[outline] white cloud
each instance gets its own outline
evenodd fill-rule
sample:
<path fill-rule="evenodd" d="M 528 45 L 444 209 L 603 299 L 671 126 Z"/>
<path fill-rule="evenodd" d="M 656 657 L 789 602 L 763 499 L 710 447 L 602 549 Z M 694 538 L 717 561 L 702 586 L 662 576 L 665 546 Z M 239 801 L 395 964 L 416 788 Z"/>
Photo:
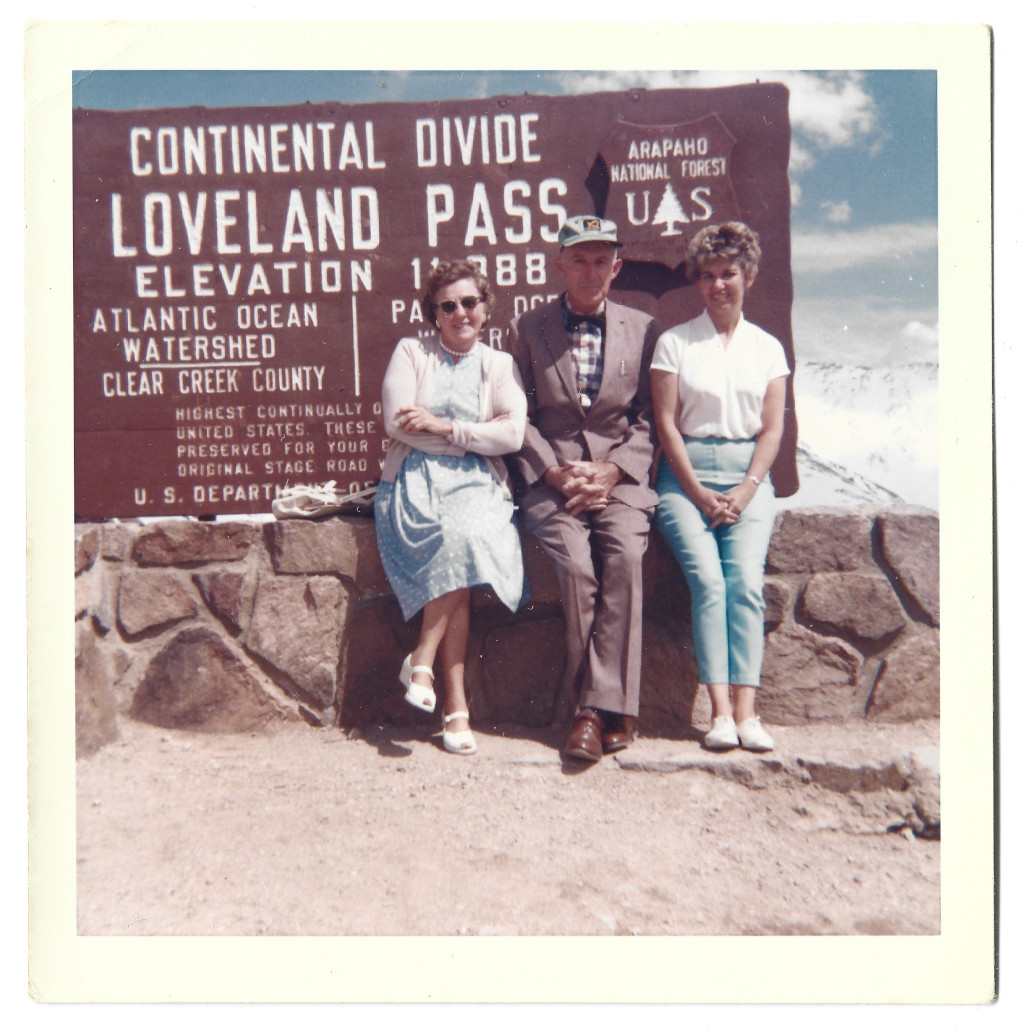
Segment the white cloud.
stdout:
<path fill-rule="evenodd" d="M 802 188 L 796 177 L 799 173 L 813 168 L 816 162 L 814 156 L 795 139 L 791 139 L 789 169 L 789 173 L 791 204 L 793 208 L 799 206 L 802 195 Z"/>
<path fill-rule="evenodd" d="M 876 124 L 876 111 L 874 101 L 863 88 L 864 73 L 846 71 L 827 73 L 823 75 L 806 72 L 779 73 L 781 81 L 786 83 L 790 91 L 790 118 L 794 129 L 805 134 L 817 143 L 827 147 L 848 147 L 856 144 L 874 131 Z"/>
<path fill-rule="evenodd" d="M 816 159 L 812 153 L 797 140 L 791 140 L 789 168 L 791 174 L 803 172 L 813 168 L 816 163 Z"/>
<path fill-rule="evenodd" d="M 842 279 L 822 282 L 816 291 L 798 278 L 794 282 L 795 294 L 792 315 L 794 345 L 798 361 L 836 362 L 867 367 L 900 366 L 920 362 L 938 361 L 937 308 L 934 303 L 914 303 L 914 299 L 868 293 L 858 277 L 848 283 Z M 907 327 L 915 324 L 925 328 L 920 333 L 906 333 Z M 936 331 L 926 332 L 928 326 L 936 327 Z"/>
<path fill-rule="evenodd" d="M 916 320 L 912 320 L 903 329 L 901 335 L 911 342 L 929 345 L 937 348 L 939 339 L 938 324 L 928 325 Z"/>
<path fill-rule="evenodd" d="M 849 222 L 852 212 L 851 206 L 848 201 L 836 202 L 826 201 L 821 204 L 821 208 L 825 211 L 827 220 L 834 223 L 844 223 Z"/>
<path fill-rule="evenodd" d="M 936 261 L 939 233 L 935 222 L 917 223 L 896 223 L 848 231 L 838 230 L 831 232 L 795 232 L 792 239 L 792 265 L 794 274 L 813 275 L 827 274 L 859 267 L 901 264 L 911 262 Z"/>
<path fill-rule="evenodd" d="M 578 94 L 605 91 L 622 91 L 634 88 L 656 89 L 663 88 L 681 88 L 692 84 L 684 80 L 693 73 L 669 71 L 630 71 L 621 70 L 592 72 L 572 71 L 564 72 L 559 78 L 561 86 L 567 93 Z"/>

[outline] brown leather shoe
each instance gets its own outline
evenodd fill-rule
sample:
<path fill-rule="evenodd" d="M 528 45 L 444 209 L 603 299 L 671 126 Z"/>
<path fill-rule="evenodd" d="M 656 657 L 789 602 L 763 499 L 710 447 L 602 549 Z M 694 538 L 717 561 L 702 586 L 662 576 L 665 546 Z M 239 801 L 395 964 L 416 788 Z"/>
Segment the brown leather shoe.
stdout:
<path fill-rule="evenodd" d="M 606 719 L 606 725 L 602 738 L 603 750 L 605 754 L 616 752 L 625 749 L 635 740 L 637 728 L 637 717 L 617 714 L 610 714 Z"/>
<path fill-rule="evenodd" d="M 566 755 L 592 762 L 600 760 L 603 754 L 602 734 L 604 729 L 604 720 L 598 712 L 591 708 L 584 708 L 576 715 L 565 744 L 564 751 Z"/>

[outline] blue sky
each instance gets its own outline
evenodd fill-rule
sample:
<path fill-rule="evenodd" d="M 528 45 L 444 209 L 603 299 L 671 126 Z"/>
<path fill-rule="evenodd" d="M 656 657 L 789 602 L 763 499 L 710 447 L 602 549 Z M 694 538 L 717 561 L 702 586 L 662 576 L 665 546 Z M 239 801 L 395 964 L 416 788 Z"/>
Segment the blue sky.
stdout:
<path fill-rule="evenodd" d="M 936 75 L 931 71 L 706 71 L 612 72 L 444 71 L 129 71 L 76 73 L 72 94 L 74 106 L 119 109 L 186 106 L 274 105 L 326 100 L 346 102 L 446 100 L 518 93 L 573 94 L 633 87 L 662 88 L 714 86 L 759 80 L 785 82 L 790 89 L 792 228 L 794 287 L 793 330 L 798 360 L 843 362 L 876 366 L 938 361 L 938 279 Z"/>

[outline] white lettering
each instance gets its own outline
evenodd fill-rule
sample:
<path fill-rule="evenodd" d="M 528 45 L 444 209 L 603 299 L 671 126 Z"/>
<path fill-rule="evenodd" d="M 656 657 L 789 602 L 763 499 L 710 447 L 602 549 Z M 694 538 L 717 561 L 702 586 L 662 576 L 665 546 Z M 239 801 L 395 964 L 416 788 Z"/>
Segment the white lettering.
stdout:
<path fill-rule="evenodd" d="M 437 247 L 438 239 L 437 227 L 440 223 L 450 221 L 454 216 L 454 192 L 452 186 L 445 184 L 429 184 L 427 188 L 427 215 L 428 245 Z M 443 207 L 439 204 L 443 200 Z"/>

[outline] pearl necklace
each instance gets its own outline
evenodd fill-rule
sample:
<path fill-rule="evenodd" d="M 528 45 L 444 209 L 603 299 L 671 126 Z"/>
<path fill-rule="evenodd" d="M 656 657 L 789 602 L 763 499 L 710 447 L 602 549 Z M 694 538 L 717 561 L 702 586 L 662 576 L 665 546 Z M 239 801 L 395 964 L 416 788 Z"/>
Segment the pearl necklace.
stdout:
<path fill-rule="evenodd" d="M 440 336 L 438 336 L 438 342 L 442 349 L 456 361 L 471 354 L 475 349 L 477 342 L 475 340 L 473 346 L 466 352 L 452 350 L 446 346 Z"/>

